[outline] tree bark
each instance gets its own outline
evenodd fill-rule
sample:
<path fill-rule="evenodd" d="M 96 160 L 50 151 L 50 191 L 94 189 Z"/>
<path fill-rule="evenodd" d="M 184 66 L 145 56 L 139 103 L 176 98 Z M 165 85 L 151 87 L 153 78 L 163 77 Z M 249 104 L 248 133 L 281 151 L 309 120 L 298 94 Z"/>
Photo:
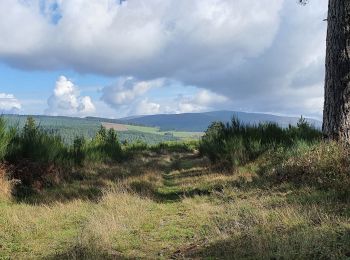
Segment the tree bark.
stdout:
<path fill-rule="evenodd" d="M 329 0 L 328 17 L 327 43 L 326 58 L 325 98 L 323 120 L 323 132 L 326 138 L 339 141 L 345 143 L 350 144 L 350 55 L 350 0 Z"/>

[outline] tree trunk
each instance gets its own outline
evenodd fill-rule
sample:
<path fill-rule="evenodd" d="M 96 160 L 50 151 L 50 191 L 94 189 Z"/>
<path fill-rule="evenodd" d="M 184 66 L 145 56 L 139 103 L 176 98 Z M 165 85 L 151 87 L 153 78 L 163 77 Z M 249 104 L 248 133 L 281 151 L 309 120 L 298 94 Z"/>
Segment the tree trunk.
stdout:
<path fill-rule="evenodd" d="M 325 99 L 323 118 L 323 132 L 326 138 L 339 141 L 345 143 L 350 144 L 350 55 L 350 0 L 329 0 L 328 19 L 327 44 L 326 57 Z"/>

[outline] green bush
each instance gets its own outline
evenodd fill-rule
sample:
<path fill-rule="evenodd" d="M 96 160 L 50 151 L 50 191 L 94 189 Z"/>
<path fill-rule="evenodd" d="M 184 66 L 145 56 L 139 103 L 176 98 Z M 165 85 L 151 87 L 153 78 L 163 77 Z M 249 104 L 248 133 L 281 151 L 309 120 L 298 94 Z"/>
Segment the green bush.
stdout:
<path fill-rule="evenodd" d="M 199 150 L 202 155 L 206 155 L 214 163 L 222 163 L 230 167 L 241 165 L 255 159 L 269 150 L 273 150 L 280 146 L 285 147 L 292 147 L 296 142 L 303 141 L 312 143 L 322 138 L 321 132 L 308 124 L 302 117 L 297 126 L 290 126 L 287 128 L 282 128 L 273 123 L 268 123 L 256 125 L 244 125 L 234 117 L 231 122 L 226 124 L 219 122 L 215 122 L 211 124 L 202 139 L 199 146 Z"/>
<path fill-rule="evenodd" d="M 102 161 L 106 162 L 113 161 L 118 161 L 122 160 L 124 156 L 121 145 L 118 139 L 117 132 L 113 129 L 108 130 L 104 127 L 102 125 L 100 129 L 97 133 L 93 140 L 87 144 L 85 150 L 87 158 L 91 161 Z"/>
<path fill-rule="evenodd" d="M 1 117 L 0 118 L 0 161 L 4 160 L 5 157 L 7 153 L 8 146 L 10 141 L 10 137 L 8 132 L 6 128 L 6 124 L 5 120 Z"/>
<path fill-rule="evenodd" d="M 124 145 L 124 151 L 129 154 L 136 152 L 147 151 L 149 149 L 149 145 L 145 142 L 141 140 L 136 140 L 138 141 L 130 142 L 125 142 Z"/>
<path fill-rule="evenodd" d="M 16 162 L 25 159 L 32 161 L 30 162 L 50 163 L 54 163 L 61 164 L 69 158 L 68 153 L 68 148 L 63 142 L 60 136 L 55 135 L 44 130 L 37 126 L 33 118 L 29 117 L 22 131 L 14 130 L 9 143 L 6 158 L 11 162 Z"/>
<path fill-rule="evenodd" d="M 33 118 L 29 117 L 22 130 L 15 130 L 12 135 L 5 131 L 5 135 L 10 136 L 6 151 L 6 159 L 13 163 L 24 160 L 46 164 L 54 164 L 58 166 L 63 166 L 82 165 L 87 159 L 90 161 L 120 161 L 123 157 L 122 151 L 116 131 L 112 129 L 108 131 L 102 126 L 95 136 L 91 141 L 87 141 L 84 137 L 76 137 L 71 145 L 64 142 L 60 136 L 52 132 L 45 130 L 38 126 Z M 1 144 L 5 143 L 2 132 L 0 120 L 0 139 Z"/>
<path fill-rule="evenodd" d="M 86 141 L 84 137 L 76 137 L 73 142 L 73 154 L 74 160 L 76 165 L 82 165 L 86 157 L 86 149 L 85 151 L 86 145 Z"/>

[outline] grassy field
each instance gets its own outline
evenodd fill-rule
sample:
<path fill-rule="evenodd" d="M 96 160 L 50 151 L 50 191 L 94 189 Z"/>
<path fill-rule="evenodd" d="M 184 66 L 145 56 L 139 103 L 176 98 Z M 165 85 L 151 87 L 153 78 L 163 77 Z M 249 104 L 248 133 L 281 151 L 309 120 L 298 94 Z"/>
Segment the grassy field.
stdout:
<path fill-rule="evenodd" d="M 92 139 L 76 138 L 72 144 L 64 143 L 61 138 L 48 132 L 37 126 L 33 118 L 29 118 L 22 129 L 13 130 L 7 126 L 5 120 L 0 120 L 0 259 L 341 259 L 350 259 L 350 149 L 337 142 L 324 141 L 320 132 L 301 119 L 296 127 L 281 128 L 272 124 L 263 124 L 256 126 L 246 126 L 233 119 L 231 124 L 213 123 L 200 141 L 180 142 L 168 142 L 150 146 L 143 142 L 120 143 L 115 130 L 101 127 Z"/>
<path fill-rule="evenodd" d="M 340 198 L 336 192 L 320 190 L 312 187 L 304 186 L 297 187 L 287 183 L 277 184 L 270 184 L 262 180 L 258 174 L 260 162 L 255 161 L 233 170 L 227 171 L 219 170 L 212 166 L 206 158 L 200 156 L 196 153 L 182 153 L 170 152 L 156 153 L 147 151 L 134 154 L 133 159 L 123 163 L 109 165 L 91 164 L 73 171 L 71 180 L 23 198 L 11 197 L 9 193 L 11 184 L 2 177 L 0 183 L 0 259 L 136 259 L 294 259 L 345 259 L 350 257 L 350 206 L 348 198 Z"/>
<path fill-rule="evenodd" d="M 144 133 L 161 135 L 163 136 L 168 134 L 169 135 L 173 136 L 182 140 L 191 140 L 195 139 L 196 140 L 200 139 L 203 134 L 202 132 L 191 132 L 171 131 L 160 131 L 160 128 L 154 127 L 141 126 L 131 125 L 119 124 L 107 123 L 103 123 L 101 124 L 107 128 L 107 129 L 112 128 L 120 132 L 128 131 L 132 131 Z"/>

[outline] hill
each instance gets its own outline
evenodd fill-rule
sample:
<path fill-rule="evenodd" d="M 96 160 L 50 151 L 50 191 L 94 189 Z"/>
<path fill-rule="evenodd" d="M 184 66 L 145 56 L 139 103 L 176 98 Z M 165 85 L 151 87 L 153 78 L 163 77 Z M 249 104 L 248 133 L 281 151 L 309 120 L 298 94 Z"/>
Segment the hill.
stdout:
<path fill-rule="evenodd" d="M 173 141 L 185 139 L 198 139 L 211 123 L 215 121 L 229 122 L 234 115 L 236 117 L 245 124 L 257 124 L 263 122 L 273 122 L 283 127 L 287 127 L 290 124 L 295 126 L 300 118 L 294 117 L 277 116 L 269 114 L 252 113 L 228 111 L 213 111 L 215 112 L 174 114 L 165 114 L 142 116 L 136 116 L 117 119 L 113 119 L 94 117 L 81 118 L 57 116 L 45 116 L 39 115 L 33 116 L 37 123 L 43 128 L 54 133 L 61 135 L 66 142 L 71 143 L 76 136 L 83 136 L 89 139 L 95 135 L 102 124 L 109 127 L 117 128 L 118 134 L 121 141 L 126 140 L 130 142 L 141 140 L 151 144 L 167 141 Z M 4 115 L 9 124 L 13 126 L 23 127 L 27 116 L 25 115 Z M 309 123 L 319 128 L 321 127 L 321 122 L 313 119 L 307 119 Z"/>
<path fill-rule="evenodd" d="M 40 127 L 51 133 L 60 135 L 66 143 L 72 143 L 75 137 L 84 137 L 87 139 L 93 138 L 103 123 L 113 121 L 111 120 L 101 118 L 97 119 L 97 118 L 92 119 L 71 117 L 53 116 L 44 116 L 36 115 L 32 116 Z M 140 127 L 123 126 L 128 131 L 118 131 L 118 136 L 121 142 L 125 141 L 132 142 L 140 140 L 149 144 L 156 144 L 162 142 L 180 140 L 176 137 L 176 134 L 172 135 L 166 135 L 157 131 L 157 129 L 151 131 Z M 23 127 L 28 116 L 26 115 L 3 115 L 9 126 L 21 128 Z"/>
<path fill-rule="evenodd" d="M 287 127 L 290 124 L 295 126 L 299 119 L 298 117 L 277 116 L 269 114 L 228 111 L 213 111 L 215 112 L 195 113 L 173 114 L 165 114 L 142 116 L 127 118 L 122 118 L 114 121 L 117 122 L 127 124 L 133 124 L 158 127 L 163 131 L 168 131 L 172 130 L 181 131 L 186 131 L 201 132 L 205 131 L 212 122 L 217 121 L 227 122 L 231 120 L 233 116 L 237 117 L 243 124 L 257 124 L 263 122 L 273 122 L 283 127 Z M 317 128 L 321 128 L 322 123 L 320 121 L 312 119 L 308 119 L 306 120 Z"/>

